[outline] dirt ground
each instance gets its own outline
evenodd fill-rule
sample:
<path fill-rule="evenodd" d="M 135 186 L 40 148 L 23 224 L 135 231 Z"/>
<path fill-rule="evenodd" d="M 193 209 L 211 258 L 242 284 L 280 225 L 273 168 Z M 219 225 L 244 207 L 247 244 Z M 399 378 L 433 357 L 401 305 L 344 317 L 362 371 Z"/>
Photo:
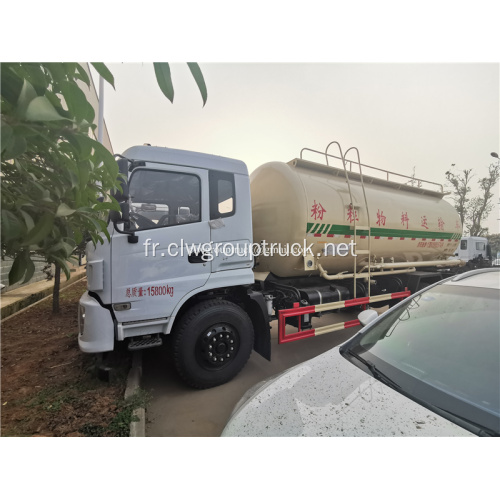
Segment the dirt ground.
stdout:
<path fill-rule="evenodd" d="M 86 279 L 61 290 L 60 314 L 52 315 L 52 299 L 48 299 L 1 322 L 1 436 L 128 436 L 132 412 L 139 402 L 131 399 L 124 403 L 123 398 L 130 359 L 128 352 L 114 358 L 111 381 L 102 381 L 97 376 L 97 357 L 81 353 L 77 343 L 78 327 L 77 313 L 79 299 L 86 288 Z"/>

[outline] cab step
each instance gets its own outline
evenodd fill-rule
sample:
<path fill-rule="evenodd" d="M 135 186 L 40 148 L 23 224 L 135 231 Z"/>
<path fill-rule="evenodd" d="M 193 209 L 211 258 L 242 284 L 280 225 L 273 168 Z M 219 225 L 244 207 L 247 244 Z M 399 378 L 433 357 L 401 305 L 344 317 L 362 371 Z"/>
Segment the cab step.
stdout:
<path fill-rule="evenodd" d="M 154 347 L 161 346 L 163 342 L 159 335 L 154 336 L 150 335 L 142 337 L 131 339 L 128 345 L 128 350 L 133 351 Z"/>

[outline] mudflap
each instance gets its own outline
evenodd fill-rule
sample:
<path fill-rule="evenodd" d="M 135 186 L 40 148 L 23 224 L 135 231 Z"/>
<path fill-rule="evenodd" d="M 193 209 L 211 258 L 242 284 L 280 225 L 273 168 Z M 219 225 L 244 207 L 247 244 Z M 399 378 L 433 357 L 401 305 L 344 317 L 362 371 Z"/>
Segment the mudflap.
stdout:
<path fill-rule="evenodd" d="M 271 360 L 271 340 L 270 327 L 266 303 L 261 293 L 253 290 L 248 290 L 248 300 L 246 304 L 246 309 L 252 321 L 254 330 L 254 345 L 253 347 L 256 352 L 269 361 Z"/>

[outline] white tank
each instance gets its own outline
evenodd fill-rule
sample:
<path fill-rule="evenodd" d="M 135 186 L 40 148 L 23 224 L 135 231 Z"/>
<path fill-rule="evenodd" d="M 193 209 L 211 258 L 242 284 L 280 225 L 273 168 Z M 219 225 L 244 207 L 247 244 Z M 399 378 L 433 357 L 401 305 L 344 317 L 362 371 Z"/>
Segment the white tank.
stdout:
<path fill-rule="evenodd" d="M 326 256 L 324 252 L 326 243 L 333 243 L 337 250 L 340 243 L 350 243 L 354 238 L 354 217 L 358 228 L 354 253 L 368 249 L 368 227 L 371 227 L 371 262 L 407 262 L 445 260 L 453 255 L 462 234 L 462 228 L 459 215 L 449 203 L 443 200 L 444 193 L 369 176 L 363 172 L 368 211 L 365 205 L 360 174 L 348 171 L 353 202 L 352 206 L 345 170 L 300 159 L 295 159 L 288 163 L 272 162 L 264 164 L 251 174 L 251 192 L 254 241 L 281 244 L 283 252 L 294 243 L 308 247 L 311 243 L 314 256 L 321 255 L 319 262 L 328 273 L 350 272 L 354 270 L 355 257 L 333 255 L 331 244 Z M 261 255 L 255 272 L 271 272 L 280 277 L 302 276 L 320 274 L 317 270 L 308 270 L 305 256 L 265 256 Z M 356 265 L 358 273 L 368 262 L 368 254 L 358 254 Z"/>

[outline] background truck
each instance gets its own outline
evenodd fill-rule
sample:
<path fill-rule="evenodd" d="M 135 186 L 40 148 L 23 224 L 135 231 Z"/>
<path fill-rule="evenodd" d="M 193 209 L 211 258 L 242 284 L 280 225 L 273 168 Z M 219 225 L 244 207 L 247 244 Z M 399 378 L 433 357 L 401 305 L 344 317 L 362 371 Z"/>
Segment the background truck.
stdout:
<path fill-rule="evenodd" d="M 110 352 L 125 342 L 131 350 L 159 346 L 165 340 L 171 350 L 177 371 L 186 383 L 197 388 L 213 387 L 231 380 L 244 366 L 253 350 L 271 360 L 270 321 L 278 319 L 279 344 L 358 325 L 359 320 L 313 328 L 313 319 L 345 308 L 389 305 L 448 275 L 463 262 L 452 257 L 462 234 L 460 219 L 453 207 L 443 199 L 443 186 L 362 165 L 356 147 L 343 153 L 339 144 L 333 141 L 324 152 L 302 149 L 300 157 L 287 163 L 273 162 L 262 165 L 249 177 L 246 165 L 240 161 L 199 153 L 148 146 L 131 147 L 117 161 L 124 177 L 123 192 L 114 193 L 122 212 L 111 212 L 109 224 L 110 241 L 95 247 L 90 243 L 86 248 L 88 289 L 79 302 L 79 346 L 86 353 Z M 320 163 L 302 159 L 304 153 L 319 156 Z M 285 332 L 285 325 L 292 325 L 297 332 Z M 331 146 L 339 148 L 336 156 L 329 152 Z"/>
<path fill-rule="evenodd" d="M 467 237 L 462 237 L 459 245 L 454 254 L 454 256 L 461 260 L 465 261 L 466 270 L 469 270 L 479 268 L 490 267 L 493 261 L 491 252 L 491 248 L 486 237 L 470 236 Z"/>

